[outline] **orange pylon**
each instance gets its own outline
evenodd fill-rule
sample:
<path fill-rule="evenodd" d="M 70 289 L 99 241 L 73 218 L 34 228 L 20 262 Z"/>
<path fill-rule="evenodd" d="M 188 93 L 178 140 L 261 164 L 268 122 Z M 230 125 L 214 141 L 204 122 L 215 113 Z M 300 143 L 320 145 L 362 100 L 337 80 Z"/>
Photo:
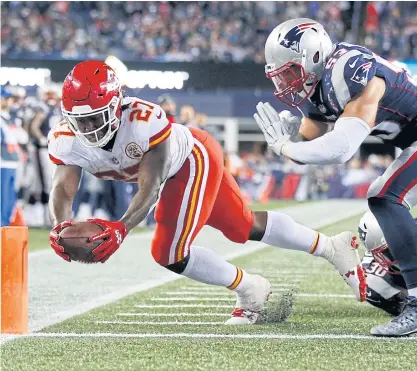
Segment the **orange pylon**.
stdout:
<path fill-rule="evenodd" d="M 0 333 L 17 334 L 27 333 L 28 329 L 28 227 L 1 227 L 1 329 Z"/>

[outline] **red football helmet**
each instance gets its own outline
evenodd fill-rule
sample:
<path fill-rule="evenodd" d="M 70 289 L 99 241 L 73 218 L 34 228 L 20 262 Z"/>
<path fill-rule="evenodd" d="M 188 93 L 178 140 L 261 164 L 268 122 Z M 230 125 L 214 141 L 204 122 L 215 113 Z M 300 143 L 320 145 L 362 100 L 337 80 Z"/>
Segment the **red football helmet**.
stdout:
<path fill-rule="evenodd" d="M 61 106 L 63 116 L 68 123 L 71 129 L 84 146 L 89 147 L 101 147 L 108 143 L 118 129 L 120 122 L 122 96 L 120 83 L 113 69 L 103 62 L 94 60 L 78 63 L 65 79 L 62 90 L 62 102 Z"/>

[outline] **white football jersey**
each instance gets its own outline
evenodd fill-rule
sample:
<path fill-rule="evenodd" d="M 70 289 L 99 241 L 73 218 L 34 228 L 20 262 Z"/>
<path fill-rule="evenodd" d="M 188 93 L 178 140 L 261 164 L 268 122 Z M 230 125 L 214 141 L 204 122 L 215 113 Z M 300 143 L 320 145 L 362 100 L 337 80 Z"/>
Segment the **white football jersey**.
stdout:
<path fill-rule="evenodd" d="M 122 111 L 120 123 L 112 149 L 108 150 L 98 147 L 89 148 L 82 145 L 81 143 L 69 128 L 67 122 L 62 122 L 48 134 L 48 147 L 50 158 L 55 164 L 76 165 L 99 178 L 106 179 L 121 180 L 134 183 L 137 179 L 139 164 L 144 154 L 163 141 L 170 140 L 171 166 L 168 177 L 175 175 L 180 169 L 191 152 L 194 144 L 194 139 L 189 129 L 181 125 L 168 123 L 165 112 L 157 105 L 137 98 L 123 98 L 122 105 Z"/>

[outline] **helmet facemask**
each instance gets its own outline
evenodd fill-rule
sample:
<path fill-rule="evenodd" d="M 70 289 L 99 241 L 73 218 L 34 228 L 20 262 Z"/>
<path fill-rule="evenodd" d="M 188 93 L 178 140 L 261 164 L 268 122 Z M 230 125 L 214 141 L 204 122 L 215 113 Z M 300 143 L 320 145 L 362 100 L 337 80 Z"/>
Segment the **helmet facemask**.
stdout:
<path fill-rule="evenodd" d="M 302 62 L 301 64 L 293 61 L 291 61 L 277 68 L 275 64 L 267 64 L 265 67 L 266 77 L 272 80 L 276 89 L 274 95 L 285 104 L 293 107 L 297 107 L 312 95 L 318 82 L 316 75 L 311 72 L 306 74 Z"/>
<path fill-rule="evenodd" d="M 108 143 L 114 135 L 118 129 L 120 124 L 120 115 L 121 93 L 118 97 L 114 96 L 107 105 L 99 109 L 91 110 L 91 107 L 87 105 L 81 106 L 74 106 L 72 112 L 65 110 L 63 106 L 62 107 L 63 118 L 67 121 L 71 129 L 80 141 L 85 147 L 102 147 Z"/>
<path fill-rule="evenodd" d="M 376 262 L 388 272 L 388 273 L 397 275 L 401 274 L 401 273 L 397 264 L 391 253 L 388 248 L 388 245 L 385 243 L 380 246 L 375 248 L 371 250 L 371 252 Z"/>

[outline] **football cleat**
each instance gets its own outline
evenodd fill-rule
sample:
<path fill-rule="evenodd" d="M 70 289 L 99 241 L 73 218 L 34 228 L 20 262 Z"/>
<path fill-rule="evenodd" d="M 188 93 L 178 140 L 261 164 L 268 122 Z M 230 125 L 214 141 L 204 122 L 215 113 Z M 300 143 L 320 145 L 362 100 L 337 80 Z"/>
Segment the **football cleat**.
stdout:
<path fill-rule="evenodd" d="M 269 281 L 261 276 L 257 275 L 251 275 L 252 281 L 244 291 L 237 293 L 237 300 L 235 308 L 230 319 L 226 321 L 225 325 L 251 325 L 257 323 L 260 317 L 260 313 L 263 309 L 271 293 L 271 285 Z"/>
<path fill-rule="evenodd" d="M 357 249 L 359 246 L 353 233 L 349 232 L 343 232 L 328 238 L 326 244 L 323 255 L 335 268 L 343 278 L 346 283 L 351 287 L 358 301 L 366 301 L 366 288 L 367 290 L 366 278 Z"/>
<path fill-rule="evenodd" d="M 413 297 L 409 297 L 407 302 L 404 307 L 403 312 L 395 318 L 390 321 L 386 324 L 377 326 L 371 329 L 370 333 L 375 336 L 394 337 L 407 336 L 417 332 L 417 298 Z"/>

